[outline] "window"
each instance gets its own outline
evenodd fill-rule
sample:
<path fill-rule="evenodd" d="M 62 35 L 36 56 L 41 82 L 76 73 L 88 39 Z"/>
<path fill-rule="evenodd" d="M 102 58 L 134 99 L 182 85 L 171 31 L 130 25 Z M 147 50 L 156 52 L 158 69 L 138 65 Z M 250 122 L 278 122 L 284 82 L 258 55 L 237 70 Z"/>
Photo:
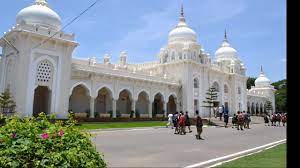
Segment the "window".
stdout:
<path fill-rule="evenodd" d="M 178 54 L 179 56 L 180 61 L 182 58 L 182 53 L 180 51 Z"/>
<path fill-rule="evenodd" d="M 41 61 L 38 65 L 36 75 L 36 83 L 37 81 L 38 85 L 45 86 L 50 86 L 48 85 L 52 82 L 53 72 L 53 66 L 51 62 L 47 60 L 45 60 Z"/>
<path fill-rule="evenodd" d="M 194 81 L 194 88 L 199 88 L 199 82 L 197 78 L 195 78 Z"/>
<path fill-rule="evenodd" d="M 224 93 L 228 93 L 228 86 L 226 85 L 224 85 Z"/>
<path fill-rule="evenodd" d="M 219 85 L 216 81 L 215 83 L 214 81 L 213 86 L 216 90 L 218 93 L 219 91 Z"/>
<path fill-rule="evenodd" d="M 175 60 L 175 52 L 173 50 L 171 58 L 173 60 Z"/>
<path fill-rule="evenodd" d="M 238 87 L 238 94 L 241 94 L 241 89 L 242 88 Z"/>

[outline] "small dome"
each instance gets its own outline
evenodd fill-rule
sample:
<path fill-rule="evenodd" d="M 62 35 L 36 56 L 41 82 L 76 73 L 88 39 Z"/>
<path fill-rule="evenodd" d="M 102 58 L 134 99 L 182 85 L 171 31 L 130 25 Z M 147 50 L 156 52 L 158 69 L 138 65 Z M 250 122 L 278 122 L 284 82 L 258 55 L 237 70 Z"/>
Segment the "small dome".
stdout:
<path fill-rule="evenodd" d="M 61 26 L 61 19 L 59 15 L 51 9 L 49 8 L 47 3 L 46 0 L 36 0 L 35 4 L 31 6 L 25 8 L 20 11 L 17 15 L 16 22 L 21 25 L 24 24 L 37 25 L 45 27 L 56 30 L 56 31 L 60 30 Z"/>
<path fill-rule="evenodd" d="M 271 85 L 271 81 L 266 77 L 262 70 L 262 69 L 261 67 L 261 72 L 259 76 L 255 81 L 255 86 L 258 87 L 267 87 Z"/>
<path fill-rule="evenodd" d="M 181 9 L 181 13 L 180 20 L 178 24 L 169 34 L 169 42 L 178 41 L 191 41 L 196 42 L 197 40 L 197 33 L 196 35 L 195 31 L 188 27 L 188 26 L 185 21 L 183 10 L 183 6 Z"/>

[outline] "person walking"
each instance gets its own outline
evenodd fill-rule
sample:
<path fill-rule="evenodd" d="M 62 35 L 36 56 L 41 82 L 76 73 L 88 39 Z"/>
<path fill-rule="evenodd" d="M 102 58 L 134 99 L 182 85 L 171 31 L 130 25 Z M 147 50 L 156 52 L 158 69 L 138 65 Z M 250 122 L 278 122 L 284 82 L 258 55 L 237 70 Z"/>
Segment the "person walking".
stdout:
<path fill-rule="evenodd" d="M 203 126 L 202 118 L 199 116 L 199 112 L 197 110 L 196 112 L 196 122 L 197 134 L 195 136 L 197 137 L 195 138 L 199 140 L 203 140 L 203 138 L 201 136 L 201 134 L 203 130 L 202 128 Z"/>
<path fill-rule="evenodd" d="M 175 126 L 175 130 L 174 134 L 179 134 L 178 121 L 178 112 L 175 112 L 172 118 L 173 124 L 174 128 Z"/>
<path fill-rule="evenodd" d="M 265 126 L 270 126 L 269 123 L 269 117 L 266 113 L 264 116 L 264 120 Z"/>
<path fill-rule="evenodd" d="M 191 125 L 190 119 L 188 113 L 188 111 L 186 111 L 185 118 L 185 126 L 187 126 L 189 130 L 189 133 L 193 132 L 192 131 L 190 127 Z"/>
<path fill-rule="evenodd" d="M 229 118 L 229 114 L 225 112 L 224 115 L 225 128 L 227 128 L 228 120 Z"/>
<path fill-rule="evenodd" d="M 233 128 L 237 126 L 237 115 L 235 113 L 232 118 L 232 128 Z"/>
<path fill-rule="evenodd" d="M 185 134 L 184 135 L 186 134 L 185 129 L 185 118 L 183 113 L 181 112 L 179 116 L 179 134 L 181 135 Z"/>
<path fill-rule="evenodd" d="M 244 120 L 244 114 L 243 116 L 242 112 L 238 111 L 237 118 L 238 119 L 237 124 L 237 130 L 241 130 L 239 129 L 243 130 Z"/>
<path fill-rule="evenodd" d="M 216 107 L 213 108 L 214 117 L 217 118 L 218 108 Z"/>
<path fill-rule="evenodd" d="M 222 120 L 223 108 L 221 107 L 219 107 L 219 118 L 221 122 Z"/>
<path fill-rule="evenodd" d="M 171 125 L 172 130 L 173 128 L 173 124 L 172 117 L 173 119 L 173 114 L 169 113 L 171 114 L 168 114 L 168 121 L 166 126 L 167 128 Z"/>
<path fill-rule="evenodd" d="M 245 116 L 245 128 L 250 129 L 250 127 L 249 126 L 251 121 L 250 112 L 247 112 L 247 114 L 244 110 Z"/>

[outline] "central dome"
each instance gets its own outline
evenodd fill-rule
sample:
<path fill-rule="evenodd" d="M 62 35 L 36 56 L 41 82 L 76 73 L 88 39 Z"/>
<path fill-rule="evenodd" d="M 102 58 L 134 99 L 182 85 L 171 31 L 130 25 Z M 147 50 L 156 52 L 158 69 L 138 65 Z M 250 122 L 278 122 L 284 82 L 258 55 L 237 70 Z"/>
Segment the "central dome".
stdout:
<path fill-rule="evenodd" d="M 229 41 L 228 43 L 226 32 L 225 33 L 225 38 L 222 43 L 221 47 L 215 52 L 215 54 L 217 61 L 224 60 L 237 60 L 238 58 L 238 54 L 236 50 L 230 46 Z"/>
<path fill-rule="evenodd" d="M 46 0 L 36 0 L 35 4 L 31 6 L 25 8 L 20 11 L 17 15 L 16 22 L 21 25 L 23 24 L 36 25 L 42 26 L 48 28 L 53 29 L 57 31 L 60 30 L 61 26 L 61 19 L 58 14 L 48 7 Z"/>
<path fill-rule="evenodd" d="M 181 13 L 180 20 L 178 24 L 169 34 L 169 42 L 180 41 L 191 41 L 196 42 L 197 40 L 197 33 L 196 35 L 195 31 L 188 27 L 185 21 L 183 10 L 183 7 L 181 7 Z"/>

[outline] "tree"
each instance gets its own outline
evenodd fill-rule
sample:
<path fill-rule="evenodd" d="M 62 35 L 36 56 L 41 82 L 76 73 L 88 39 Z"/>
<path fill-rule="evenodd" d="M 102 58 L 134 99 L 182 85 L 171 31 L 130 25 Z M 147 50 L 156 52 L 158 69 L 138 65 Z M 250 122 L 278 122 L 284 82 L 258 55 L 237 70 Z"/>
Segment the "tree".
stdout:
<path fill-rule="evenodd" d="M 268 100 L 266 103 L 266 110 L 269 112 L 273 109 L 272 104 L 272 102 Z"/>
<path fill-rule="evenodd" d="M 212 87 L 210 87 L 206 93 L 207 96 L 205 101 L 202 102 L 208 104 L 204 106 L 201 107 L 205 107 L 209 109 L 209 125 L 211 122 L 210 123 L 211 115 L 211 110 L 214 106 L 215 99 L 216 101 L 217 99 L 217 92 L 216 88 Z"/>
<path fill-rule="evenodd" d="M 15 111 L 16 104 L 15 103 L 12 97 L 9 89 L 5 89 L 5 90 L 2 94 L 1 92 L 0 99 L 0 107 L 3 114 L 14 113 Z"/>
<path fill-rule="evenodd" d="M 247 89 L 251 89 L 252 88 L 250 87 L 255 85 L 255 82 L 256 78 L 254 77 L 249 77 L 247 81 Z"/>
<path fill-rule="evenodd" d="M 277 82 L 272 83 L 272 84 L 276 90 L 275 95 L 276 111 L 285 112 L 287 112 L 287 83 L 286 79 L 282 80 L 281 80 Z"/>

